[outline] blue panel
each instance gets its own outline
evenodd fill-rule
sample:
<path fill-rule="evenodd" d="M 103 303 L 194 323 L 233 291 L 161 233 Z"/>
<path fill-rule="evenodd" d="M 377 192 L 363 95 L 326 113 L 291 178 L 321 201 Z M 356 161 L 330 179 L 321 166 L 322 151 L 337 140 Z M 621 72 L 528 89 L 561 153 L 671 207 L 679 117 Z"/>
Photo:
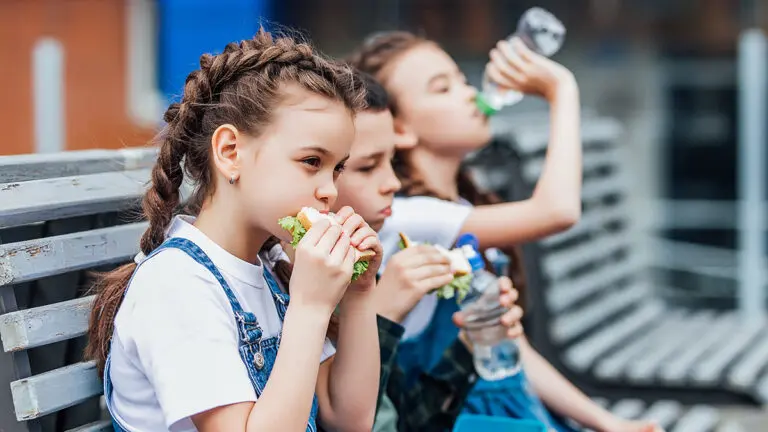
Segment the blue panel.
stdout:
<path fill-rule="evenodd" d="M 160 89 L 169 100 L 176 100 L 181 93 L 187 75 L 193 70 L 199 67 L 199 58 L 204 53 L 214 53 L 221 52 L 227 43 L 250 38 L 257 32 L 261 23 L 267 19 L 270 0 L 158 0 L 158 82 Z"/>

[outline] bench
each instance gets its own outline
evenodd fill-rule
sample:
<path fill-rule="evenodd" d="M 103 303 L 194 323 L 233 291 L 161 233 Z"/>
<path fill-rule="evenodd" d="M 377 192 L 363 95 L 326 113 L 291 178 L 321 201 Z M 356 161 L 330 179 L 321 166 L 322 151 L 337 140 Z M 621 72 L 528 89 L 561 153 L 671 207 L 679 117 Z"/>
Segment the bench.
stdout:
<path fill-rule="evenodd" d="M 0 355 L 0 379 L 11 385 L 0 385 L 0 431 L 42 431 L 65 430 L 73 432 L 111 431 L 111 423 L 105 419 L 99 401 L 103 387 L 93 362 L 83 362 L 82 356 L 92 297 L 87 292 L 90 271 L 110 269 L 131 259 L 138 252 L 138 239 L 147 226 L 138 219 L 138 204 L 156 156 L 154 149 L 127 149 L 115 151 L 82 151 L 42 155 L 0 156 L 0 335 L 3 351 Z"/>
<path fill-rule="evenodd" d="M 590 394 L 604 396 L 609 400 L 635 400 L 623 404 L 639 411 L 652 410 L 656 401 L 665 401 L 658 410 L 667 413 L 670 399 L 676 404 L 695 405 L 694 416 L 715 412 L 709 404 L 747 403 L 753 405 L 768 403 L 768 326 L 760 323 L 742 323 L 736 311 L 686 308 L 665 301 L 654 277 L 658 272 L 638 241 L 648 234 L 638 231 L 631 193 L 630 162 L 620 145 L 622 127 L 616 120 L 587 114 L 582 123 L 584 156 L 583 217 L 572 229 L 524 247 L 524 265 L 529 278 L 527 330 L 532 343 L 562 372 Z M 471 158 L 469 164 L 483 185 L 498 192 L 508 201 L 528 198 L 541 173 L 548 137 L 546 113 L 511 119 L 510 124 L 497 127 L 498 142 Z"/>

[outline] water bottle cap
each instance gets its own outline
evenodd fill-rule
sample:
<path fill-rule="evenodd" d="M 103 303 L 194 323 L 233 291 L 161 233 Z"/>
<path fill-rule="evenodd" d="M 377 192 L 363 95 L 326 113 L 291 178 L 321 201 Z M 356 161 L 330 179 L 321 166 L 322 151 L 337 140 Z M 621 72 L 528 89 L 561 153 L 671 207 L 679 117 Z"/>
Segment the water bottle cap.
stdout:
<path fill-rule="evenodd" d="M 474 234 L 470 233 L 465 233 L 460 235 L 456 241 L 456 247 L 462 248 L 463 246 L 468 245 L 472 247 L 475 251 L 479 250 L 479 240 Z"/>
<path fill-rule="evenodd" d="M 493 107 L 482 93 L 478 93 L 476 97 L 475 101 L 478 108 L 484 115 L 489 117 L 495 115 L 499 110 Z"/>

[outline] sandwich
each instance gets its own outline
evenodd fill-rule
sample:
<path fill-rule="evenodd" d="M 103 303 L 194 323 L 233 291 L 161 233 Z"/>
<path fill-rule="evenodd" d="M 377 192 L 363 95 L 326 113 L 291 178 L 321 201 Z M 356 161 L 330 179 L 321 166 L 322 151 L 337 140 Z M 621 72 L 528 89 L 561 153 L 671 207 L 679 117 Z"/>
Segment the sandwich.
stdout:
<path fill-rule="evenodd" d="M 457 302 L 461 302 L 469 292 L 472 279 L 472 268 L 463 250 L 459 248 L 449 250 L 441 246 L 437 245 L 435 247 L 438 251 L 449 259 L 450 267 L 454 277 L 452 282 L 436 289 L 437 297 L 445 299 L 456 298 Z M 406 249 L 416 244 L 405 234 L 401 232 L 399 245 L 401 249 Z"/>
<path fill-rule="evenodd" d="M 292 237 L 291 245 L 295 248 L 313 224 L 322 219 L 328 219 L 334 224 L 338 224 L 332 213 L 328 214 L 324 214 L 313 208 L 309 207 L 303 207 L 296 216 L 290 216 L 284 217 L 278 220 L 279 225 L 284 229 L 291 233 Z M 371 258 L 375 256 L 375 252 L 371 250 L 360 251 L 356 249 L 356 259 L 351 280 L 355 281 L 368 269 Z"/>

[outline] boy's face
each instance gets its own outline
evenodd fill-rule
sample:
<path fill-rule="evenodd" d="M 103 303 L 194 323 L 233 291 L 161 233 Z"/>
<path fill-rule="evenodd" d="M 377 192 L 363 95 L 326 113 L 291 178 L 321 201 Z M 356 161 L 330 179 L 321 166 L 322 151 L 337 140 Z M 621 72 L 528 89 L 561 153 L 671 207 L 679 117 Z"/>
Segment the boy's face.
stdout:
<path fill-rule="evenodd" d="M 337 180 L 338 198 L 334 207 L 335 211 L 347 205 L 353 208 L 374 230 L 379 230 L 387 217 L 391 215 L 391 207 L 395 193 L 399 190 L 401 185 L 394 173 L 391 163 L 395 149 L 395 136 L 392 116 L 388 109 L 380 112 L 366 111 L 357 114 L 355 121 L 355 137 L 344 172 Z"/>

